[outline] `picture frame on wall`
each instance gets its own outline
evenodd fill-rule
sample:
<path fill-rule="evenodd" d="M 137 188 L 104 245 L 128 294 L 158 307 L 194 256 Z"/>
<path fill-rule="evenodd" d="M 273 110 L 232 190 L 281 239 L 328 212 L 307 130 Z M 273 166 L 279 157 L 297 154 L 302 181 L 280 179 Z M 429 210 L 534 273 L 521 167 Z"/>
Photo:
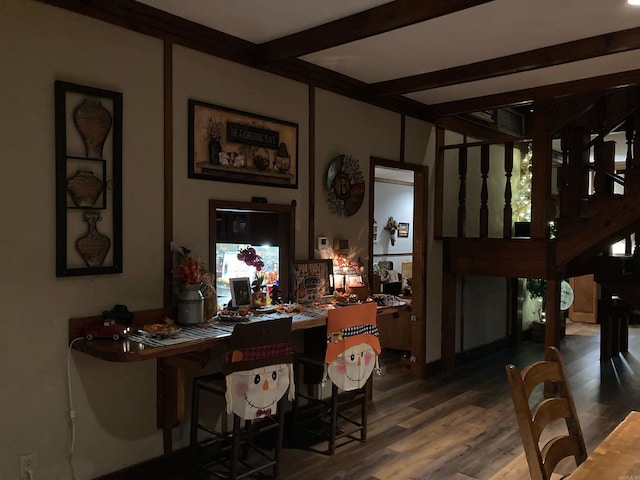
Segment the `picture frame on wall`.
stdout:
<path fill-rule="evenodd" d="M 294 261 L 291 266 L 291 285 L 292 291 L 291 296 L 292 302 L 303 303 L 311 303 L 320 300 L 323 296 L 331 294 L 333 290 L 332 280 L 333 276 L 333 264 L 331 259 L 319 259 L 315 260 L 310 260 Z"/>
<path fill-rule="evenodd" d="M 245 112 L 229 108 L 189 99 L 188 105 L 188 177 L 191 178 L 289 188 L 298 188 L 298 124 L 265 116 Z"/>
<path fill-rule="evenodd" d="M 398 237 L 408 237 L 409 235 L 409 223 L 404 223 L 400 222 L 399 224 L 398 222 Z"/>
<path fill-rule="evenodd" d="M 122 261 L 122 93 L 57 80 L 54 85 L 55 105 L 56 206 L 56 277 L 121 273 L 123 268 Z"/>
<path fill-rule="evenodd" d="M 232 299 L 232 306 L 236 307 L 247 306 L 251 306 L 251 286 L 249 277 L 239 277 L 237 278 L 230 278 L 229 281 L 231 291 Z"/>

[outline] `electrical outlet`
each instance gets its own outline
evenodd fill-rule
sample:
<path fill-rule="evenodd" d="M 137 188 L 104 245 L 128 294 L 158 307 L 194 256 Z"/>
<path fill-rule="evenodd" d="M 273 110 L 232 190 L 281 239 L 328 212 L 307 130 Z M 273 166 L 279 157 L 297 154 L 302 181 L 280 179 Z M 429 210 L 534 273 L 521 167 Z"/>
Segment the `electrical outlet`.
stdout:
<path fill-rule="evenodd" d="M 20 480 L 30 480 L 34 478 L 34 474 L 36 467 L 37 460 L 36 453 L 31 453 L 24 455 L 20 456 Z M 31 477 L 28 472 L 28 471 L 31 471 Z"/>

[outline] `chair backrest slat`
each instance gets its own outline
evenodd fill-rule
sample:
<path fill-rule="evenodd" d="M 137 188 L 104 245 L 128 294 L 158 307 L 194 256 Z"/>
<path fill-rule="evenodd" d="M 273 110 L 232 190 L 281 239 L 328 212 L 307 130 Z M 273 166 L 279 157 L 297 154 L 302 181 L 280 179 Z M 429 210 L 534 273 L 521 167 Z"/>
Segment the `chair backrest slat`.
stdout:
<path fill-rule="evenodd" d="M 521 371 L 512 364 L 506 366 L 507 376 L 510 382 L 513 404 L 532 480 L 549 480 L 557 464 L 564 458 L 573 456 L 577 465 L 581 464 L 587 457 L 586 449 L 565 367 L 558 349 L 551 346 L 546 349 L 546 360 L 529 365 Z M 566 430 L 548 441 L 546 438 L 545 428 L 558 419 L 565 419 Z M 537 386 L 550 382 L 554 384 L 554 393 L 550 395 L 546 389 L 544 397 L 531 406 L 535 396 L 534 392 Z"/>

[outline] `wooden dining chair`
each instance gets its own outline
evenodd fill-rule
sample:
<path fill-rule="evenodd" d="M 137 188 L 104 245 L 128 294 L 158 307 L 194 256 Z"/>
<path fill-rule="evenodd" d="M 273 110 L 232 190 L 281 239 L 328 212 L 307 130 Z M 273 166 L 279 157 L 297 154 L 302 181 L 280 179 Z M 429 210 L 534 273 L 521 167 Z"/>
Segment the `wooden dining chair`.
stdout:
<path fill-rule="evenodd" d="M 297 394 L 293 404 L 294 427 L 297 434 L 306 434 L 316 439 L 318 444 L 326 442 L 327 450 L 313 449 L 332 456 L 338 446 L 357 440 L 364 442 L 367 436 L 368 404 L 372 387 L 372 371 L 379 372 L 378 359 L 380 348 L 376 323 L 377 305 L 372 302 L 343 307 L 329 310 L 327 320 L 327 331 L 321 347 L 314 352 L 306 351 L 296 355 L 295 365 Z M 317 390 L 315 393 L 313 383 L 305 374 L 313 372 L 314 368 L 323 372 L 318 385 L 318 377 L 315 378 Z M 331 383 L 331 395 L 325 398 L 322 390 L 326 383 Z M 307 403 L 305 407 L 301 409 L 299 401 L 302 397 Z M 301 388 L 300 383 L 305 383 L 307 387 L 306 392 Z"/>
<path fill-rule="evenodd" d="M 293 348 L 291 344 L 291 330 L 292 318 L 279 319 L 236 324 L 230 338 L 221 372 L 194 378 L 193 386 L 190 442 L 196 465 L 217 477 L 235 480 L 251 476 L 268 469 L 273 469 L 273 479 L 278 476 L 284 429 L 285 399 L 293 400 L 294 394 L 293 373 Z M 200 418 L 201 395 L 206 394 L 224 398 L 226 413 L 233 415 L 233 427 L 230 432 L 223 428 L 224 420 Z M 198 438 L 201 431 L 207 432 L 202 438 Z"/>
<path fill-rule="evenodd" d="M 531 480 L 549 480 L 559 462 L 565 458 L 573 456 L 577 467 L 587 459 L 587 452 L 565 367 L 557 347 L 549 346 L 546 350 L 546 360 L 537 362 L 519 371 L 512 363 L 506 366 L 516 416 L 530 473 Z M 545 433 L 544 430 L 557 420 L 564 421 L 565 428 L 557 435 L 555 429 L 557 422 Z M 554 437 L 548 440 L 549 430 L 553 430 Z M 551 389 L 555 393 L 548 393 Z M 536 389 L 540 384 L 541 388 Z"/>

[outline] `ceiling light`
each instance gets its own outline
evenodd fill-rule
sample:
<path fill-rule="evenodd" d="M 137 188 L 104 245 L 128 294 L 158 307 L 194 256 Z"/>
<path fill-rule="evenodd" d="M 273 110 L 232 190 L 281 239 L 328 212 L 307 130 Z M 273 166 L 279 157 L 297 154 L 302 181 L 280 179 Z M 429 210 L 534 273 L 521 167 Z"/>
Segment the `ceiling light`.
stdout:
<path fill-rule="evenodd" d="M 627 0 L 627 2 L 629 5 L 640 6 L 640 0 Z"/>

